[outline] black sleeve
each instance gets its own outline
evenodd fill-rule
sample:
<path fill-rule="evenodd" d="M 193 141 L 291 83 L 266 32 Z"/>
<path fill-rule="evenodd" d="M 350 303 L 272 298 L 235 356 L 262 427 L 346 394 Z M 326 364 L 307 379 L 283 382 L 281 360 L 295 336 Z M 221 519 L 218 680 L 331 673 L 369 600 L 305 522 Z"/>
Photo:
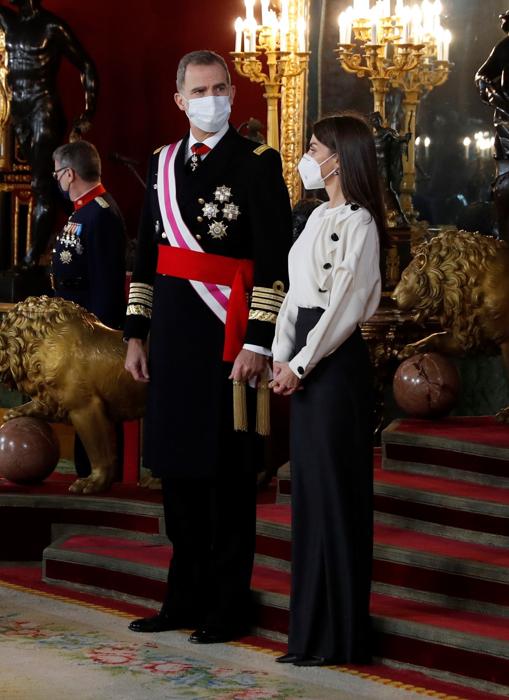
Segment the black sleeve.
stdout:
<path fill-rule="evenodd" d="M 250 223 L 253 246 L 254 272 L 254 286 L 250 306 L 248 328 L 244 342 L 270 348 L 272 344 L 277 316 L 288 287 L 288 266 L 287 259 L 292 237 L 292 223 L 291 208 L 288 191 L 283 176 L 280 154 L 274 149 L 262 146 L 251 153 Z"/>
<path fill-rule="evenodd" d="M 111 208 L 106 208 L 99 211 L 95 224 L 87 235 L 87 255 L 90 298 L 90 308 L 104 324 L 117 329 L 122 327 L 125 314 L 125 231 L 123 221 L 120 216 L 115 215 Z"/>
<path fill-rule="evenodd" d="M 151 160 L 148 173 L 146 191 L 140 220 L 134 266 L 130 287 L 126 319 L 124 327 L 124 336 L 127 340 L 132 337 L 145 340 L 149 333 L 152 308 L 153 289 L 157 260 L 157 244 L 154 232 L 153 202 L 156 180 L 158 156 L 154 155 Z"/>

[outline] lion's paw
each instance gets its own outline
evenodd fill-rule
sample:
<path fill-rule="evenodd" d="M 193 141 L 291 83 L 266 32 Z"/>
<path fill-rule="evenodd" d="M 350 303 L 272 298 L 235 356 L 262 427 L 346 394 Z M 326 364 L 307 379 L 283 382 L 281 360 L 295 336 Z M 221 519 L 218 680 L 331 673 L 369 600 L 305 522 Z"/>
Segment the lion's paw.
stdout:
<path fill-rule="evenodd" d="M 109 475 L 102 472 L 93 472 L 90 476 L 78 479 L 69 487 L 69 491 L 74 494 L 81 494 L 85 495 L 103 492 L 109 489 L 113 480 Z"/>
<path fill-rule="evenodd" d="M 397 357 L 400 360 L 404 360 L 417 354 L 418 350 L 415 344 L 407 344 L 398 352 Z"/>
<path fill-rule="evenodd" d="M 497 412 L 495 417 L 498 422 L 507 423 L 509 423 L 509 406 L 504 408 Z"/>

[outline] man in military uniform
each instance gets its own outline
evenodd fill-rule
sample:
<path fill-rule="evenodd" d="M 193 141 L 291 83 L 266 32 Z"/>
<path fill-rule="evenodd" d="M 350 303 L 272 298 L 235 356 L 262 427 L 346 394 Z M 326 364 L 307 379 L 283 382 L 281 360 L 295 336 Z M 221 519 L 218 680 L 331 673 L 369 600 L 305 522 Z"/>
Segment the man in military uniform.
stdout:
<path fill-rule="evenodd" d="M 247 632 L 250 620 L 250 587 L 255 541 L 256 458 L 254 427 L 248 432 L 233 432 L 231 380 L 255 382 L 266 370 L 275 321 L 286 289 L 287 258 L 292 228 L 290 204 L 277 151 L 241 137 L 227 121 L 235 93 L 224 59 L 211 51 L 197 51 L 183 56 L 178 67 L 176 104 L 190 119 L 190 131 L 181 141 L 157 150 L 151 160 L 125 328 L 128 345 L 126 367 L 138 381 L 150 381 L 145 440 L 144 462 L 162 480 L 167 534 L 173 546 L 166 597 L 158 616 L 133 621 L 129 628 L 142 633 L 196 626 L 189 640 L 197 644 L 226 641 Z M 150 328 L 150 354 L 148 363 L 143 345 Z"/>
<path fill-rule="evenodd" d="M 122 328 L 125 318 L 125 250 L 126 242 L 124 221 L 116 202 L 101 184 L 101 161 L 95 146 L 85 141 L 80 140 L 58 147 L 54 153 L 54 177 L 63 195 L 72 201 L 74 209 L 62 231 L 57 237 L 51 260 L 52 279 L 55 295 L 77 303 L 96 315 L 103 324 L 116 329 Z M 90 464 L 81 441 L 76 436 L 75 445 L 75 465 L 79 478 L 90 475 Z M 122 432 L 120 426 L 117 432 L 118 454 L 122 454 Z"/>

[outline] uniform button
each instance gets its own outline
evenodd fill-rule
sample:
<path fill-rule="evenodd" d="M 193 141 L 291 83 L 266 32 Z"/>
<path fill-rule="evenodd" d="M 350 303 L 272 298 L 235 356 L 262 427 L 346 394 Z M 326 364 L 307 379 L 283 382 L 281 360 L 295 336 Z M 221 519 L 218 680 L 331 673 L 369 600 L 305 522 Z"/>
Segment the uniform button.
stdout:
<path fill-rule="evenodd" d="M 332 266 L 332 264 L 328 262 L 323 265 L 323 269 L 329 270 Z"/>
<path fill-rule="evenodd" d="M 153 184 L 153 189 L 157 189 L 157 184 Z"/>
<path fill-rule="evenodd" d="M 162 238 L 167 238 L 167 234 L 164 232 L 161 234 Z"/>
<path fill-rule="evenodd" d="M 197 216 L 196 219 L 199 223 L 203 222 L 203 217 L 199 216 Z"/>
<path fill-rule="evenodd" d="M 202 236 L 199 234 L 197 234 L 196 237 L 197 240 L 201 240 Z"/>
<path fill-rule="evenodd" d="M 323 289 L 319 288 L 318 290 L 320 293 L 324 293 L 328 291 L 327 289 Z"/>
<path fill-rule="evenodd" d="M 358 204 L 351 204 L 351 207 L 350 207 L 352 211 L 355 211 L 359 209 L 360 208 Z"/>
<path fill-rule="evenodd" d="M 199 198 L 198 201 L 198 203 L 202 205 L 205 204 L 205 200 L 203 198 Z"/>
<path fill-rule="evenodd" d="M 337 233 L 333 233 L 331 236 L 331 239 L 334 241 L 338 241 L 339 239 L 339 237 Z"/>
<path fill-rule="evenodd" d="M 303 375 L 305 370 L 304 369 L 302 366 L 300 366 L 297 368 L 297 372 L 301 375 Z"/>

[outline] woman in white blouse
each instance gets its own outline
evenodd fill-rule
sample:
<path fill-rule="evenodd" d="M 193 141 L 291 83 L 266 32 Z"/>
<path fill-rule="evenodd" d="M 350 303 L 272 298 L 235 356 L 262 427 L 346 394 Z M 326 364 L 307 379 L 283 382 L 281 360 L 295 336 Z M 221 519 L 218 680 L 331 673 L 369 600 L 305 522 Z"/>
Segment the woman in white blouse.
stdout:
<path fill-rule="evenodd" d="M 276 660 L 302 666 L 336 663 L 367 663 L 371 657 L 369 607 L 373 528 L 372 493 L 373 385 L 369 354 L 359 328 L 378 308 L 381 291 L 379 264 L 380 241 L 385 235 L 384 212 L 372 132 L 361 118 L 347 114 L 324 119 L 315 124 L 308 152 L 298 165 L 305 189 L 325 188 L 330 200 L 314 210 L 289 255 L 290 287 L 278 317 L 273 347 L 274 369 L 273 389 L 277 394 L 292 395 L 290 450 L 292 474 L 292 580 L 288 653 Z"/>

